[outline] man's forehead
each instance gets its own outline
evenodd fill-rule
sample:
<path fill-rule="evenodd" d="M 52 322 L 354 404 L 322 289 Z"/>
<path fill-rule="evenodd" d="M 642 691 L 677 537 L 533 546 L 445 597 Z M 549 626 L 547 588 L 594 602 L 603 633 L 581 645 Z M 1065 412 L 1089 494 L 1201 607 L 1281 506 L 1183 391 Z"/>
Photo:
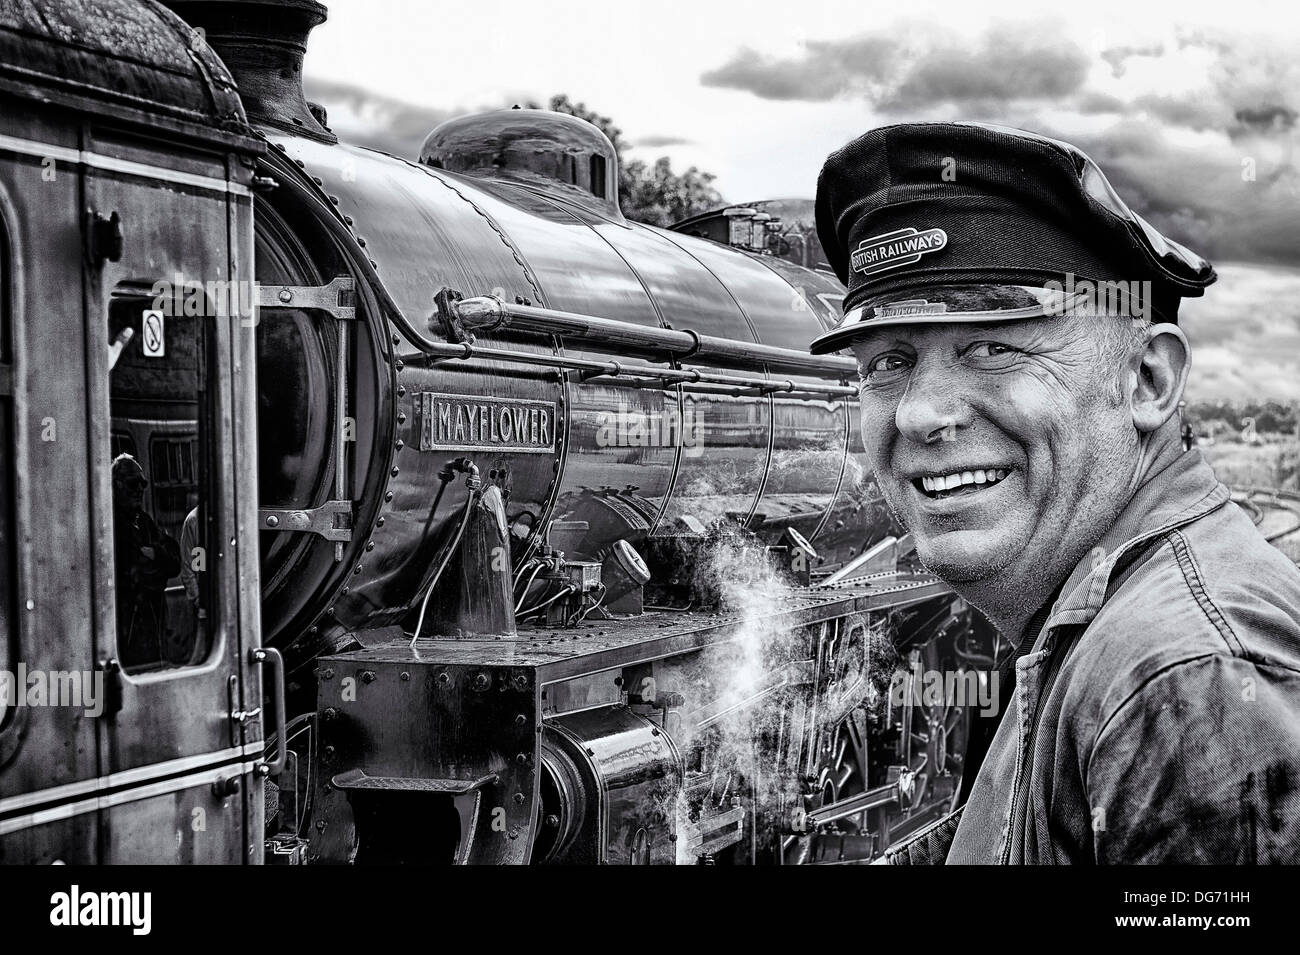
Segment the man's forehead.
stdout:
<path fill-rule="evenodd" d="M 850 340 L 849 346 L 855 351 L 877 347 L 883 344 L 972 339 L 992 336 L 1019 340 L 1049 337 L 1060 332 L 1073 323 L 1063 320 L 1068 316 L 1055 316 L 996 322 L 932 322 L 885 325 L 868 328 L 860 335 Z"/>

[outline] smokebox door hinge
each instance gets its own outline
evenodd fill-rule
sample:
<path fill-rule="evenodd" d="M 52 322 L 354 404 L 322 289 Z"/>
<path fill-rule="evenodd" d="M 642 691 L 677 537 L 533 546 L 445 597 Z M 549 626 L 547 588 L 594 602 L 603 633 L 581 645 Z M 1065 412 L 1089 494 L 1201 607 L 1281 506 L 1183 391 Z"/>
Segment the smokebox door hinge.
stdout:
<path fill-rule="evenodd" d="M 348 276 L 339 276 L 322 286 L 292 286 L 262 285 L 258 287 L 258 308 L 275 309 L 298 309 L 324 311 L 339 320 L 355 320 L 356 316 L 354 280 Z"/>
<path fill-rule="evenodd" d="M 351 501 L 331 500 L 318 507 L 309 509 L 287 509 L 259 508 L 259 526 L 261 530 L 284 531 L 296 531 L 316 534 L 332 541 L 343 542 L 352 540 L 353 526 L 353 507 Z"/>

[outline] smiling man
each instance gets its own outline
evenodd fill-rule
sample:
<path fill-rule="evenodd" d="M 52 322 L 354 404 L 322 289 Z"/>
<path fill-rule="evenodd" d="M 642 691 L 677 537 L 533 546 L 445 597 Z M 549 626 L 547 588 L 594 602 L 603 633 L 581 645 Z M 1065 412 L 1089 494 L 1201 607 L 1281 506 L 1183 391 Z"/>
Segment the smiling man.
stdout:
<path fill-rule="evenodd" d="M 985 614 L 1014 648 L 998 674 L 1006 706 L 963 808 L 888 854 L 891 862 L 1005 863 L 1300 862 L 1300 572 L 1262 538 L 1196 450 L 1183 449 L 1178 411 L 1190 366 L 1190 345 L 1176 322 L 1180 298 L 1200 294 L 1216 278 L 1209 263 L 1161 235 L 1128 209 L 1093 162 L 1075 147 L 1022 131 L 974 124 L 908 124 L 872 130 L 829 157 L 818 182 L 817 221 L 821 243 L 847 289 L 842 322 L 811 345 L 814 353 L 849 348 L 859 361 L 863 439 L 885 500 L 913 538 L 922 563 Z"/>

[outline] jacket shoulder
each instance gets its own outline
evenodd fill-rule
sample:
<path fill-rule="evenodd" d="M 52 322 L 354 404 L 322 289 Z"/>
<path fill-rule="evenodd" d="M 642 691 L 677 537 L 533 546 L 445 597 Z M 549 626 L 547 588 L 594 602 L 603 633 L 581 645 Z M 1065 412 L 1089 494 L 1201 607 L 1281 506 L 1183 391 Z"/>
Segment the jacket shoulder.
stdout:
<path fill-rule="evenodd" d="M 1263 538 L 1241 509 L 1230 503 L 1197 520 L 1167 533 L 1155 540 L 1134 571 L 1119 583 L 1075 644 L 1064 667 L 1070 674 L 1068 703 L 1083 721 L 1098 729 L 1147 683 L 1187 662 L 1214 657 L 1235 658 L 1241 665 L 1300 672 L 1300 570 Z"/>

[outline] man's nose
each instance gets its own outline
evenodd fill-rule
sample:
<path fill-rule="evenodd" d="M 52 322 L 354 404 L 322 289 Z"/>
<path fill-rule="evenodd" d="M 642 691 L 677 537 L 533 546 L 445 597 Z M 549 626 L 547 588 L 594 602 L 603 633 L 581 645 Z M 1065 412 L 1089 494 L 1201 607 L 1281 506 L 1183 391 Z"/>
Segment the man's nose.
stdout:
<path fill-rule="evenodd" d="M 921 361 L 912 371 L 904 394 L 897 407 L 895 416 L 898 432 L 910 440 L 923 444 L 956 440 L 958 430 L 966 428 L 970 423 L 971 412 L 968 404 L 963 400 L 955 386 L 950 370 L 937 363 Z"/>

